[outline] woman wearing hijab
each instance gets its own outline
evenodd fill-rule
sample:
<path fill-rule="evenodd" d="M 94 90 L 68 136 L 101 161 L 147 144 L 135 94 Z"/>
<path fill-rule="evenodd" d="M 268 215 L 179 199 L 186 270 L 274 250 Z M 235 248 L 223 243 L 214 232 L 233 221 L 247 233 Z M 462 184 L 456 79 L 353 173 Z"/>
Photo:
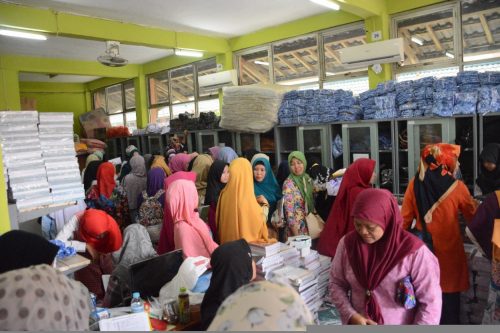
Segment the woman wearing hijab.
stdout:
<path fill-rule="evenodd" d="M 329 214 L 324 229 L 321 234 L 318 244 L 318 252 L 323 255 L 331 257 L 335 256 L 337 246 L 341 238 L 349 232 L 355 229 L 351 213 L 354 202 L 359 194 L 366 189 L 371 187 L 375 180 L 375 161 L 367 158 L 359 158 L 348 167 L 343 177 L 337 197 Z"/>
<path fill-rule="evenodd" d="M 281 190 L 273 173 L 268 159 L 261 157 L 255 159 L 252 164 L 253 168 L 254 182 L 254 191 L 257 201 L 262 205 L 268 205 L 269 207 L 267 222 L 269 222 L 272 215 L 276 209 L 277 202 L 281 199 L 282 195 Z"/>
<path fill-rule="evenodd" d="M 290 170 L 288 161 L 283 161 L 279 164 L 278 168 L 276 178 L 281 189 L 282 187 L 283 189 L 283 184 L 290 174 Z"/>
<path fill-rule="evenodd" d="M 205 198 L 207 186 L 207 182 L 209 170 L 213 162 L 213 160 L 211 156 L 207 154 L 202 154 L 197 156 L 194 160 L 193 167 L 191 171 L 195 172 L 197 175 L 196 182 L 195 182 L 198 193 L 200 203 L 205 201 Z"/>
<path fill-rule="evenodd" d="M 89 291 L 80 283 L 69 278 L 46 263 L 34 266 L 10 271 L 0 275 L 0 292 L 1 296 L 0 319 L 0 330 L 5 331 L 89 331 L 89 318 L 91 310 L 89 304 Z"/>
<path fill-rule="evenodd" d="M 172 172 L 165 161 L 165 157 L 160 155 L 155 155 L 151 165 L 150 169 L 159 168 L 161 168 L 164 172 L 166 176 L 167 177 L 171 175 L 173 173 Z"/>
<path fill-rule="evenodd" d="M 188 165 L 192 159 L 198 156 L 198 153 L 193 153 L 189 154 L 183 153 L 177 154 L 174 156 L 172 158 L 169 162 L 169 166 L 171 170 L 172 174 L 181 171 L 186 171 L 188 166 Z"/>
<path fill-rule="evenodd" d="M 418 173 L 410 181 L 403 200 L 402 211 L 405 229 L 409 229 L 416 218 L 416 228 L 422 231 L 422 223 L 426 223 L 426 229 L 432 238 L 434 252 L 438 259 L 441 271 L 446 273 L 441 275 L 441 286 L 443 293 L 443 304 L 441 324 L 459 324 L 460 302 L 460 293 L 469 289 L 469 277 L 466 257 L 458 217 L 460 210 L 468 223 L 472 220 L 477 206 L 464 183 L 454 178 L 454 174 L 458 169 L 458 158 L 460 154 L 460 146 L 442 143 L 427 145 L 422 151 Z"/>
<path fill-rule="evenodd" d="M 497 190 L 500 190 L 500 144 L 496 143 L 488 143 L 483 149 L 481 153 L 479 158 L 480 164 L 480 174 L 476 181 L 477 184 L 481 190 L 482 194 L 486 195 Z"/>
<path fill-rule="evenodd" d="M 208 218 L 208 224 L 214 237 L 214 239 L 218 240 L 218 236 L 216 224 L 216 211 L 219 197 L 222 190 L 228 181 L 229 179 L 229 165 L 223 161 L 219 160 L 215 160 L 210 167 L 208 174 L 207 183 L 207 187 L 204 204 L 209 205 Z"/>
<path fill-rule="evenodd" d="M 238 156 L 236 152 L 230 147 L 222 147 L 219 151 L 218 156 L 217 158 L 229 164 L 234 160 L 238 158 Z"/>
<path fill-rule="evenodd" d="M 174 236 L 174 225 L 172 216 L 168 205 L 165 201 L 164 210 L 164 215 L 162 227 L 160 233 L 160 237 L 158 245 L 157 251 L 159 255 L 169 252 L 173 251 L 175 249 Z M 164 180 L 164 188 L 166 192 L 168 189 L 175 181 L 185 179 L 183 180 L 188 180 L 194 183 L 196 179 L 196 174 L 193 172 L 178 171 L 173 174 L 169 177 Z"/>
<path fill-rule="evenodd" d="M 315 193 L 315 208 L 318 213 L 322 219 L 326 221 L 332 206 L 334 197 L 328 195 L 326 185 L 331 178 L 333 171 L 329 168 L 321 165 L 319 161 L 313 161 L 311 166 L 307 172 L 312 179 L 313 187 L 313 193 Z"/>
<path fill-rule="evenodd" d="M 254 189 L 252 173 L 252 169 L 249 161 L 243 158 L 238 158 L 230 164 L 229 171 L 231 175 L 228 182 L 220 194 L 216 212 L 216 222 L 221 244 L 231 241 L 243 238 L 248 242 L 258 241 L 263 242 L 276 241 L 273 239 L 269 239 L 266 222 L 267 218 L 263 214 L 261 209 L 254 195 Z"/>
<path fill-rule="evenodd" d="M 52 265 L 59 249 L 59 247 L 51 243 L 42 237 L 38 235 L 25 231 L 19 230 L 13 230 L 0 235 L 0 253 L 2 253 L 2 258 L 0 261 L 0 274 L 6 272 L 35 265 L 43 264 Z"/>
<path fill-rule="evenodd" d="M 212 147 L 208 149 L 211 156 L 214 161 L 218 159 L 218 154 L 220 150 L 220 148 L 219 146 L 216 146 Z"/>
<path fill-rule="evenodd" d="M 288 285 L 266 281 L 258 281 L 243 286 L 230 296 L 223 302 L 212 323 L 208 329 L 210 331 L 306 331 L 308 325 L 315 325 L 314 317 L 304 301 L 297 292 L 297 291 Z"/>
<path fill-rule="evenodd" d="M 166 200 L 171 214 L 174 226 L 174 239 L 175 249 L 182 249 L 184 257 L 195 257 L 202 256 L 210 259 L 212 253 L 218 246 L 211 237 L 209 228 L 205 222 L 200 218 L 197 210 L 198 206 L 198 198 L 195 185 L 190 180 L 177 180 L 168 187 Z"/>
<path fill-rule="evenodd" d="M 477 246 L 482 254 L 491 261 L 491 277 L 489 285 L 489 294 L 487 304 L 484 313 L 482 323 L 483 325 L 500 324 L 500 302 L 496 301 L 500 298 L 500 189 L 488 195 L 478 208 L 472 222 L 467 226 L 466 231 L 467 235 Z"/>
<path fill-rule="evenodd" d="M 126 149 L 126 159 L 122 164 L 119 177 L 118 176 L 118 181 L 121 183 L 124 178 L 129 174 L 131 170 L 130 159 L 135 156 L 140 155 L 140 154 L 137 148 L 133 145 L 129 145 Z"/>
<path fill-rule="evenodd" d="M 77 252 L 83 252 L 81 255 L 91 260 L 91 264 L 75 273 L 75 279 L 83 283 L 92 292 L 96 294 L 98 299 L 102 300 L 105 291 L 102 282 L 102 274 L 111 274 L 113 267 L 111 259 L 109 254 L 119 249 L 122 244 L 122 235 L 119 227 L 116 221 L 109 215 L 102 210 L 94 209 L 87 209 L 86 211 L 75 215 L 59 234 L 56 239 L 63 241 L 67 246 L 71 246 L 75 248 Z M 68 240 L 73 237 L 73 241 Z"/>
<path fill-rule="evenodd" d="M 94 161 L 90 162 L 88 166 L 86 167 L 83 178 L 84 189 L 87 194 L 92 186 L 94 181 L 97 179 L 97 172 L 99 167 L 103 162 L 99 160 L 98 161 Z"/>
<path fill-rule="evenodd" d="M 220 246 L 213 252 L 210 263 L 212 268 L 212 275 L 209 288 L 206 292 L 201 305 L 201 327 L 205 331 L 212 321 L 216 313 L 223 301 L 240 287 L 249 283 L 256 277 L 256 273 L 255 264 L 252 258 L 251 250 L 247 242 L 243 239 L 228 242 Z"/>
<path fill-rule="evenodd" d="M 86 159 L 85 166 L 85 167 L 82 171 L 82 181 L 85 177 L 85 173 L 87 168 L 91 162 L 100 161 L 102 161 L 102 155 L 99 155 L 95 153 L 91 153 L 93 154 L 88 155 Z"/>
<path fill-rule="evenodd" d="M 130 296 L 132 291 L 130 289 L 130 281 L 129 266 L 138 262 L 157 256 L 157 254 L 153 247 L 151 240 L 145 227 L 139 224 L 133 224 L 125 228 L 123 235 L 123 243 L 120 249 L 112 254 L 112 258 L 116 268 L 112 272 L 103 302 L 103 307 L 109 307 L 126 306 L 130 304 Z"/>
<path fill-rule="evenodd" d="M 288 155 L 288 161 L 291 173 L 284 182 L 283 187 L 283 199 L 284 215 L 287 220 L 288 236 L 304 235 L 308 235 L 306 220 L 307 213 L 314 212 L 313 188 L 311 179 L 305 171 L 307 166 L 307 162 L 303 153 L 298 151 L 295 151 Z"/>
<path fill-rule="evenodd" d="M 146 189 L 147 183 L 146 171 L 144 158 L 139 155 L 132 157 L 130 161 L 131 171 L 123 180 L 123 187 L 126 193 L 129 203 L 130 214 L 131 218 L 131 222 L 134 223 L 137 215 L 137 200 L 140 194 Z"/>
<path fill-rule="evenodd" d="M 366 189 L 359 194 L 352 207 L 355 229 L 340 240 L 331 268 L 330 287 L 331 299 L 340 313 L 343 324 L 372 325 L 380 324 L 393 325 L 403 325 L 414 324 L 435 325 L 439 324 L 441 309 L 441 290 L 439 283 L 440 272 L 437 259 L 422 241 L 402 228 L 402 219 L 397 202 L 389 191 L 378 189 Z"/>
<path fill-rule="evenodd" d="M 163 189 L 166 176 L 162 168 L 153 168 L 148 172 L 147 179 L 147 188 L 139 195 L 137 205 L 138 208 L 137 223 L 141 224 L 146 227 L 154 245 L 158 243 L 163 220 L 165 200 L 165 192 Z"/>

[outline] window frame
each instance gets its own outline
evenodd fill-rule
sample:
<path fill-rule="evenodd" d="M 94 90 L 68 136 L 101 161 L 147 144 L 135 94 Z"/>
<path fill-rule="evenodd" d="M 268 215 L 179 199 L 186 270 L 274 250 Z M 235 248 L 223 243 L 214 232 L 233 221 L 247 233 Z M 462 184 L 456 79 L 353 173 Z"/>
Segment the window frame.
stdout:
<path fill-rule="evenodd" d="M 122 115 L 123 126 L 126 126 L 126 114 L 128 113 L 135 112 L 137 119 L 136 107 L 135 100 L 136 102 L 135 84 L 134 79 L 130 79 L 121 82 L 96 89 L 91 92 L 92 98 L 92 108 L 96 110 L 95 99 L 95 94 L 100 92 L 104 92 L 104 96 L 105 104 L 104 109 L 107 115 L 109 116 Z M 123 111 L 111 114 L 108 111 L 108 96 L 107 89 L 114 86 L 120 86 L 121 96 L 122 110 Z M 125 85 L 130 84 L 131 82 L 134 89 L 134 106 L 129 108 L 126 107 Z"/>

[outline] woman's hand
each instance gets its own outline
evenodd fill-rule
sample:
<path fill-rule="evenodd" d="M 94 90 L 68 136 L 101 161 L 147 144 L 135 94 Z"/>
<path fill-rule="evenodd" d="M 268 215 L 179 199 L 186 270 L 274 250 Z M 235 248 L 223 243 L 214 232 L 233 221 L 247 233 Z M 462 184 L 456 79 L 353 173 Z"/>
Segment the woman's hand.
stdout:
<path fill-rule="evenodd" d="M 365 317 L 358 313 L 354 313 L 349 320 L 348 324 L 353 325 L 377 325 L 377 323 L 370 319 Z"/>
<path fill-rule="evenodd" d="M 261 205 L 269 205 L 268 201 L 267 200 L 263 195 L 260 195 L 256 197 L 257 202 Z"/>

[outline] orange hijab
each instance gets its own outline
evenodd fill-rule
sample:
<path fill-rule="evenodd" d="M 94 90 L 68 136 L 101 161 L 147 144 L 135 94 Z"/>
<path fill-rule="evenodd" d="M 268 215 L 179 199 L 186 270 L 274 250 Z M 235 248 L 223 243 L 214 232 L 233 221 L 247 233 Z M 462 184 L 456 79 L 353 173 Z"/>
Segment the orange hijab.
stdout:
<path fill-rule="evenodd" d="M 230 175 L 229 181 L 221 192 L 217 206 L 216 215 L 217 230 L 219 231 L 219 237 L 221 244 L 243 238 L 248 242 L 260 241 L 261 242 L 275 242 L 274 238 L 269 240 L 267 226 L 261 208 L 255 199 L 252 168 L 250 162 L 244 158 L 237 158 L 231 162 L 229 169 Z"/>

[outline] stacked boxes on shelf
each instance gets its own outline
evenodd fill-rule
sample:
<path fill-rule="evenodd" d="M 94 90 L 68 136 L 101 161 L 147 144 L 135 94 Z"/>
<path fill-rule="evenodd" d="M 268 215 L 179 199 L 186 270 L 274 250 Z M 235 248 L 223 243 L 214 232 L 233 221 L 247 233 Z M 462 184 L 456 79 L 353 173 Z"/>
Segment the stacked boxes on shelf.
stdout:
<path fill-rule="evenodd" d="M 39 133 L 43 158 L 46 170 L 49 185 L 51 190 L 54 203 L 65 203 L 85 198 L 85 195 L 81 179 L 73 141 L 73 113 L 51 112 L 39 113 Z"/>
<path fill-rule="evenodd" d="M 23 211 L 37 208 L 41 206 L 50 205 L 53 201 L 50 193 L 48 181 L 41 150 L 40 140 L 38 130 L 38 111 L 4 111 L 0 113 L 0 141 L 2 146 L 4 170 L 8 173 L 8 183 L 13 199 L 15 199 L 18 210 Z"/>

